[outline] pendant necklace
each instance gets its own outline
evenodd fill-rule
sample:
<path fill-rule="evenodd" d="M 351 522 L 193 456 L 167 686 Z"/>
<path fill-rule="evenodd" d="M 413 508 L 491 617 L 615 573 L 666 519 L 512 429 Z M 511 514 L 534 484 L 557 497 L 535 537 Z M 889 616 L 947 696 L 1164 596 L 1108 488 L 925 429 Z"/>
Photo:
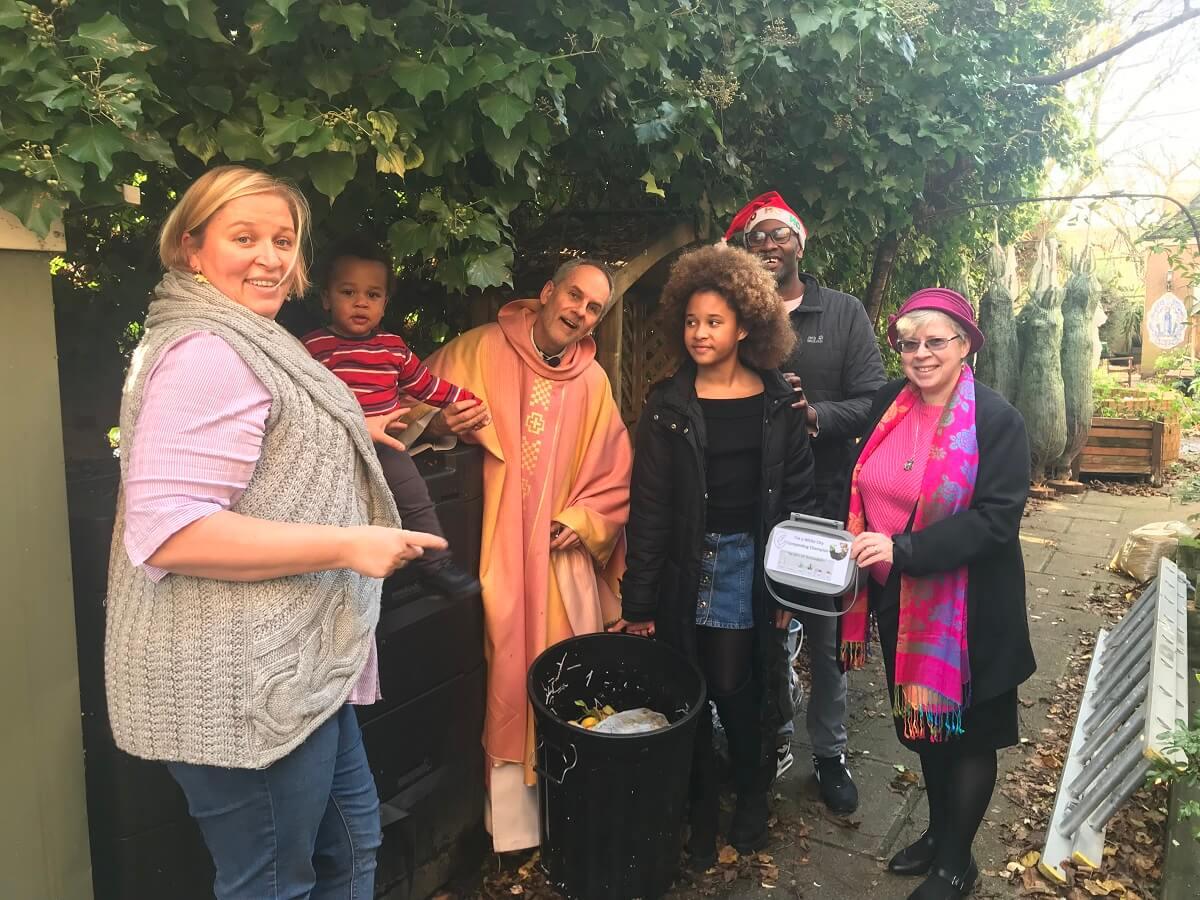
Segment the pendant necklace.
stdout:
<path fill-rule="evenodd" d="M 910 471 L 913 469 L 920 439 L 923 422 L 923 405 L 918 404 L 909 412 L 916 423 L 913 432 L 913 442 L 912 451 L 909 458 L 904 463 L 902 468 L 906 471 Z"/>
<path fill-rule="evenodd" d="M 556 368 L 561 364 L 563 355 L 565 352 L 565 348 L 557 354 L 547 354 L 538 347 L 534 338 L 534 331 L 531 327 L 530 340 L 535 350 L 542 358 L 544 363 L 552 368 Z"/>

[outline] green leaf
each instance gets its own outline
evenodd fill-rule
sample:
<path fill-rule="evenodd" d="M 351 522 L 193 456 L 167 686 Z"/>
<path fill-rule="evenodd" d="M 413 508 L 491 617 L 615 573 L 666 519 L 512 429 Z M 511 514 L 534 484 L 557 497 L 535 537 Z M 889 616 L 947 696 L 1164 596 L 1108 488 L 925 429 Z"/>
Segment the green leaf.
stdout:
<path fill-rule="evenodd" d="M 418 207 L 422 212 L 431 212 L 437 215 L 439 219 L 444 219 L 448 217 L 450 212 L 446 203 L 439 194 L 432 191 L 426 191 L 421 196 L 419 200 Z"/>
<path fill-rule="evenodd" d="M 357 41 L 362 37 L 367 28 L 369 13 L 368 9 L 360 3 L 353 3 L 327 2 L 322 5 L 319 16 L 321 20 L 331 24 L 344 26 L 350 33 L 352 38 Z"/>
<path fill-rule="evenodd" d="M 162 0 L 163 4 L 168 7 L 173 7 L 179 10 L 185 20 L 190 21 L 190 13 L 188 0 Z M 3 0 L 0 0 L 0 6 L 3 6 Z"/>
<path fill-rule="evenodd" d="M 648 53 L 636 45 L 631 45 L 622 52 L 622 60 L 625 66 L 629 69 L 639 69 L 649 65 L 651 59 Z"/>
<path fill-rule="evenodd" d="M 382 147 L 376 147 L 376 172 L 396 174 L 402 177 L 406 174 L 408 167 L 406 162 L 404 150 L 394 144 L 386 144 Z"/>
<path fill-rule="evenodd" d="M 77 31 L 70 39 L 70 43 L 85 50 L 90 55 L 107 60 L 129 57 L 136 53 L 153 49 L 153 45 L 135 39 L 123 22 L 111 13 L 106 13 L 97 20 L 80 25 Z"/>
<path fill-rule="evenodd" d="M 406 219 L 401 219 L 392 224 L 388 232 L 388 244 L 395 258 L 404 259 L 417 254 L 424 254 L 426 250 L 426 244 L 429 234 L 429 227 L 422 223 Z"/>
<path fill-rule="evenodd" d="M 317 125 L 309 119 L 301 116 L 287 114 L 280 116 L 263 114 L 263 143 L 268 147 L 275 148 L 283 144 L 294 143 L 316 131 Z"/>
<path fill-rule="evenodd" d="M 251 36 L 251 53 L 257 53 L 263 49 L 277 44 L 295 42 L 300 34 L 300 24 L 287 21 L 277 11 L 262 0 L 253 0 L 245 16 L 245 22 Z"/>
<path fill-rule="evenodd" d="M 653 173 L 648 171 L 638 179 L 643 182 L 645 186 L 645 193 L 663 198 L 667 197 L 665 191 L 659 186 Z"/>
<path fill-rule="evenodd" d="M 498 127 L 489 122 L 485 122 L 483 128 L 483 146 L 488 155 L 500 168 L 510 175 L 514 174 L 516 164 L 522 152 L 526 149 L 528 140 L 527 131 L 524 127 L 517 127 L 509 136 L 505 136 Z"/>
<path fill-rule="evenodd" d="M 518 67 L 494 53 L 479 53 L 466 64 L 461 77 L 454 79 L 446 92 L 446 103 L 450 103 L 477 87 L 503 80 L 514 72 Z"/>
<path fill-rule="evenodd" d="M 428 63 L 410 58 L 396 60 L 391 69 L 391 77 L 398 86 L 408 92 L 419 105 L 433 91 L 445 92 L 450 83 L 450 78 L 446 69 L 434 63 Z"/>
<path fill-rule="evenodd" d="M 281 101 L 276 95 L 270 92 L 265 91 L 257 94 L 256 101 L 260 111 L 264 115 L 275 113 L 279 109 Z"/>
<path fill-rule="evenodd" d="M 830 37 L 829 41 L 830 47 L 836 51 L 840 59 L 844 60 L 848 55 L 857 45 L 857 39 L 856 35 L 843 31 L 838 31 Z"/>
<path fill-rule="evenodd" d="M 12 213 L 30 230 L 40 237 L 45 237 L 56 222 L 61 219 L 65 205 L 63 201 L 41 185 L 25 181 L 14 188 L 6 188 L 0 196 L 0 206 Z"/>
<path fill-rule="evenodd" d="M 521 122 L 532 107 L 529 103 L 510 93 L 504 92 L 494 92 L 478 101 L 479 108 L 486 116 L 500 128 L 506 138 L 510 135 L 517 124 Z"/>
<path fill-rule="evenodd" d="M 285 21 L 288 17 L 290 8 L 295 4 L 296 0 L 267 0 L 267 2 Z"/>
<path fill-rule="evenodd" d="M 307 67 L 306 76 L 310 84 L 325 93 L 327 97 L 331 98 L 348 90 L 353 82 L 352 75 L 347 66 L 338 61 L 330 59 L 322 59 Z"/>
<path fill-rule="evenodd" d="M 260 138 L 250 126 L 244 122 L 232 119 L 224 119 L 218 125 L 216 135 L 221 150 L 230 161 L 237 162 L 249 159 L 255 159 L 266 162 L 271 160 L 272 155 L 266 151 Z"/>
<path fill-rule="evenodd" d="M 125 148 L 125 141 L 120 131 L 109 123 L 101 122 L 93 125 L 74 125 L 68 128 L 60 147 L 61 151 L 71 158 L 81 163 L 92 163 L 96 167 L 99 178 L 104 181 L 113 169 L 112 156 Z"/>
<path fill-rule="evenodd" d="M 333 129 L 321 127 L 308 136 L 300 139 L 295 145 L 290 154 L 294 158 L 304 158 L 329 148 L 335 139 Z"/>
<path fill-rule="evenodd" d="M 228 113 L 232 107 L 233 99 L 232 92 L 223 86 L 198 84 L 188 87 L 188 93 L 199 102 L 222 113 Z"/>
<path fill-rule="evenodd" d="M 545 73 L 545 66 L 529 65 L 505 80 L 505 85 L 517 96 L 527 102 L 532 103 L 537 92 L 543 83 L 543 77 Z"/>
<path fill-rule="evenodd" d="M 206 38 L 216 43 L 229 44 L 228 38 L 219 25 L 216 18 L 216 7 L 215 0 L 187 0 L 187 5 L 191 15 L 184 16 L 188 19 L 186 32 L 196 37 Z"/>
<path fill-rule="evenodd" d="M 797 38 L 802 39 L 815 32 L 828 22 L 828 17 L 822 14 L 803 11 L 793 11 L 791 15 Z"/>
<path fill-rule="evenodd" d="M 177 136 L 178 143 L 203 162 L 207 164 L 212 157 L 216 155 L 219 149 L 214 132 L 210 129 L 198 129 L 194 123 L 189 123 L 181 128 Z"/>
<path fill-rule="evenodd" d="M 508 246 L 500 246 L 489 252 L 472 258 L 466 268 L 466 277 L 469 284 L 482 289 L 504 285 L 512 285 L 511 267 L 513 262 L 513 249 Z"/>
<path fill-rule="evenodd" d="M 473 220 L 467 230 L 467 234 L 478 238 L 492 244 L 500 244 L 502 236 L 497 219 L 493 216 L 486 214 L 480 214 Z"/>
<path fill-rule="evenodd" d="M 382 138 L 385 143 L 392 143 L 398 129 L 398 120 L 393 114 L 385 110 L 373 110 L 366 113 L 365 119 L 372 126 L 372 130 Z"/>
<path fill-rule="evenodd" d="M 157 163 L 170 168 L 177 168 L 177 161 L 172 148 L 161 135 L 156 132 L 136 131 L 127 135 L 129 149 L 144 161 Z"/>
<path fill-rule="evenodd" d="M 354 155 L 350 153 L 325 151 L 309 158 L 309 174 L 314 187 L 332 202 L 341 194 L 347 184 L 355 175 L 357 168 L 357 161 Z"/>
<path fill-rule="evenodd" d="M 474 48 L 470 46 L 446 46 L 438 49 L 438 54 L 446 65 L 461 73 L 465 64 L 474 52 Z"/>
<path fill-rule="evenodd" d="M 25 14 L 21 7 L 15 0 L 0 0 L 0 28 L 16 30 L 24 30 L 28 25 Z"/>
<path fill-rule="evenodd" d="M 912 139 L 910 135 L 901 131 L 898 127 L 893 126 L 886 129 L 886 133 L 891 140 L 895 143 L 902 146 L 912 146 Z"/>

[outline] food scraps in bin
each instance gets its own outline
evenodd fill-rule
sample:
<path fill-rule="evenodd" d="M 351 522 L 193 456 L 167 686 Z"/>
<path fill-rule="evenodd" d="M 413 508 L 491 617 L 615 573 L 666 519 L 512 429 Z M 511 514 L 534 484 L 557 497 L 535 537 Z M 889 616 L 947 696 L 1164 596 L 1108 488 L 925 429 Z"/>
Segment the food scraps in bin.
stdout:
<path fill-rule="evenodd" d="M 576 704 L 585 714 L 578 720 L 573 720 L 571 724 L 600 733 L 619 734 L 630 734 L 646 732 L 666 727 L 670 724 L 666 716 L 661 713 L 642 707 L 618 712 L 610 705 L 599 706 L 595 700 L 590 707 L 583 701 L 577 699 Z"/>

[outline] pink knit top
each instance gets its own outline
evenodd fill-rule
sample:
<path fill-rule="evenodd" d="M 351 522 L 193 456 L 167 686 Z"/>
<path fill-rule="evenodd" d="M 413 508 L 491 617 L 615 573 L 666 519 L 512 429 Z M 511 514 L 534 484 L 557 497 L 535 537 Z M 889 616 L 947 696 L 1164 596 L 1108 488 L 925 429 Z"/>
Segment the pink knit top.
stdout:
<path fill-rule="evenodd" d="M 864 464 L 859 474 L 859 488 L 862 498 L 867 530 L 890 536 L 903 533 L 913 512 L 919 494 L 933 436 L 943 408 L 919 402 L 908 416 L 879 444 Z M 885 584 L 891 570 L 891 563 L 880 562 L 872 565 L 870 575 L 879 584 Z M 911 458 L 911 469 L 904 468 Z"/>
<path fill-rule="evenodd" d="M 126 508 L 124 546 L 132 564 L 142 566 L 148 577 L 157 582 L 170 573 L 146 562 L 166 540 L 186 526 L 217 511 L 229 509 L 245 491 L 258 462 L 272 395 L 240 356 L 222 338 L 207 332 L 197 332 L 181 338 L 163 350 L 147 378 L 124 484 Z M 363 705 L 380 699 L 376 644 L 373 636 L 366 666 L 346 702 Z"/>

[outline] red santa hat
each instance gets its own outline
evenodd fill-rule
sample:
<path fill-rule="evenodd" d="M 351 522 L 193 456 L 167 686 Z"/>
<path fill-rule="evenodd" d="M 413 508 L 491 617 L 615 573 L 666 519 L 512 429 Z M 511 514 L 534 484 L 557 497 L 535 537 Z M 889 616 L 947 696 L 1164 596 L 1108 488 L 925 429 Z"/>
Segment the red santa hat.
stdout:
<path fill-rule="evenodd" d="M 724 237 L 726 242 L 736 234 L 745 234 L 761 222 L 770 219 L 781 221 L 795 231 L 802 249 L 806 243 L 807 231 L 801 219 L 782 198 L 778 192 L 770 191 L 757 197 L 741 209 L 732 219 Z"/>

